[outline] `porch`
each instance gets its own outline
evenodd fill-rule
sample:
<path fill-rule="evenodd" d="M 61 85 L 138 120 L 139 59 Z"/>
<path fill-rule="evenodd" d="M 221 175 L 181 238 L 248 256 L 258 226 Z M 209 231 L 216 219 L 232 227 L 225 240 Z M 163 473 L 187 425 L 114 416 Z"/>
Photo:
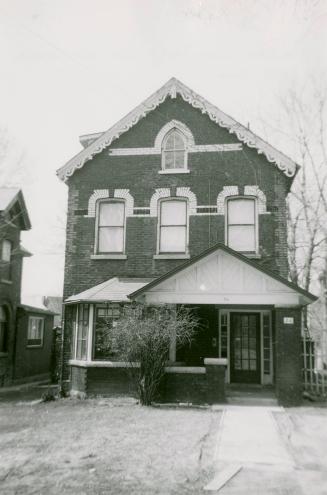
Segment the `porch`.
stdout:
<path fill-rule="evenodd" d="M 169 305 L 173 308 L 179 305 L 190 307 L 199 317 L 198 329 L 190 346 L 178 347 L 172 335 L 165 377 L 161 392 L 163 400 L 174 400 L 182 402 L 202 402 L 217 403 L 226 401 L 226 385 L 241 384 L 252 386 L 271 387 L 276 393 L 279 403 L 284 405 L 300 403 L 302 394 L 301 365 L 301 307 L 314 300 L 314 296 L 275 274 L 267 271 L 249 259 L 223 246 L 219 245 L 153 281 L 136 279 L 112 279 L 84 292 L 71 297 L 66 302 L 66 327 L 71 336 L 72 354 L 70 362 L 72 390 L 90 395 L 129 393 L 125 380 L 127 364 L 120 361 L 108 344 L 103 351 L 104 323 L 114 326 L 123 305 L 135 301 L 147 305 Z"/>

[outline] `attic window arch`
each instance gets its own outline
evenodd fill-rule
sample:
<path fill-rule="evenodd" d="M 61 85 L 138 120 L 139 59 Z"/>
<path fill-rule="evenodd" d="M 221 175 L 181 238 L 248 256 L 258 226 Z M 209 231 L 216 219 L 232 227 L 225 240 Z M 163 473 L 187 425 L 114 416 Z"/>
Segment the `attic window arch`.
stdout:
<path fill-rule="evenodd" d="M 162 169 L 166 171 L 172 171 L 187 170 L 187 150 L 186 139 L 183 133 L 178 129 L 174 127 L 166 134 L 162 142 Z"/>

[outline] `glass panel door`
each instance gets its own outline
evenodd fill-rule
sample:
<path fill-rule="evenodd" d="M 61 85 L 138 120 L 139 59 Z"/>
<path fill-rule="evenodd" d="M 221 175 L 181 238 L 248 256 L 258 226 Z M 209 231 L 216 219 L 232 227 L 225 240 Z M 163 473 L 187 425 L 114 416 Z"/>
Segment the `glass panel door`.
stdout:
<path fill-rule="evenodd" d="M 241 313 L 231 313 L 231 320 L 230 352 L 231 360 L 231 382 L 242 383 L 260 383 L 261 374 L 260 363 L 260 323 L 259 314 Z"/>

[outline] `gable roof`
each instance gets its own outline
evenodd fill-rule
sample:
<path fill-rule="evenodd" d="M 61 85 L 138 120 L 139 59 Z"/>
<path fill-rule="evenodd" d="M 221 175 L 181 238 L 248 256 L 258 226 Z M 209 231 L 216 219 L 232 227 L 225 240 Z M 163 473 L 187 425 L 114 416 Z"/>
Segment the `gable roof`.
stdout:
<path fill-rule="evenodd" d="M 28 230 L 32 227 L 30 221 L 26 207 L 25 201 L 21 190 L 17 188 L 8 188 L 4 187 L 0 189 L 0 212 L 3 212 L 5 214 L 9 213 L 11 209 L 18 205 L 20 211 L 16 214 L 21 217 L 22 221 L 22 230 Z"/>
<path fill-rule="evenodd" d="M 205 258 L 216 251 L 220 250 L 251 266 L 257 270 L 279 282 L 298 293 L 306 298 L 306 304 L 318 300 L 316 296 L 305 290 L 276 273 L 263 267 L 258 263 L 239 253 L 221 243 L 218 243 L 212 247 L 193 257 L 186 262 L 171 270 L 144 286 L 135 291 L 127 296 L 131 299 L 134 299 L 153 288 L 157 286 L 166 280 L 177 274 Z"/>
<path fill-rule="evenodd" d="M 105 132 L 97 134 L 82 136 L 82 142 L 86 144 L 86 147 L 56 172 L 60 179 L 66 181 L 72 176 L 77 169 L 82 168 L 84 164 L 113 143 L 117 139 L 135 125 L 143 118 L 157 107 L 164 102 L 167 97 L 174 98 L 178 95 L 185 101 L 205 114 L 207 114 L 209 118 L 220 126 L 228 129 L 230 133 L 236 134 L 237 138 L 251 148 L 255 148 L 259 154 L 264 154 L 267 160 L 275 164 L 287 177 L 294 177 L 296 173 L 298 166 L 294 161 L 262 139 L 255 134 L 249 129 L 239 123 L 231 117 L 223 112 L 175 78 L 171 78 L 167 83 L 154 93 L 138 106 Z"/>

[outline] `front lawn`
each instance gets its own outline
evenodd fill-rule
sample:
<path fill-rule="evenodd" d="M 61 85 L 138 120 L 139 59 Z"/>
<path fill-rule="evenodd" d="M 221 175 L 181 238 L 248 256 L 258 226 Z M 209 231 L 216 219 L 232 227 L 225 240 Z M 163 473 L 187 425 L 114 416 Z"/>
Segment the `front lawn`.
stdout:
<path fill-rule="evenodd" d="M 210 478 L 220 413 L 207 410 L 146 408 L 139 405 L 132 399 L 102 399 L 81 401 L 68 398 L 54 402 L 35 404 L 29 402 L 1 403 L 0 410 L 0 491 L 6 495 L 15 494 L 61 494 L 100 494 L 198 494 Z"/>

